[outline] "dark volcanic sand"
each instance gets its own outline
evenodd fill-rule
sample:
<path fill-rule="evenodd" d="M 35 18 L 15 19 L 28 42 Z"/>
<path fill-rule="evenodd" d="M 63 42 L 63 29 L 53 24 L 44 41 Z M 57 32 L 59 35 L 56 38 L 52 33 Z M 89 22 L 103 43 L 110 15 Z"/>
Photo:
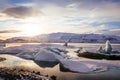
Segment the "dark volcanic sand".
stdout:
<path fill-rule="evenodd" d="M 5 80 L 56 80 L 56 77 L 55 76 L 51 76 L 51 77 L 52 78 L 48 77 L 48 75 L 43 75 L 39 72 L 33 71 L 28 70 L 19 68 L 10 68 L 4 67 L 0 67 L 0 77 L 1 79 L 0 80 L 2 79 Z"/>
<path fill-rule="evenodd" d="M 6 58 L 0 57 L 0 62 L 6 60 Z"/>

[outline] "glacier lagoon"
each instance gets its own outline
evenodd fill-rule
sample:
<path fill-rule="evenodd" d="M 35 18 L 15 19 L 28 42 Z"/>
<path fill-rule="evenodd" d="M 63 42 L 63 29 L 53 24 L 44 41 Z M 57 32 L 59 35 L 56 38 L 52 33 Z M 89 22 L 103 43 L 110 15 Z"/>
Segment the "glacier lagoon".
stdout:
<path fill-rule="evenodd" d="M 104 43 L 68 43 L 68 45 L 78 47 L 82 47 L 88 50 L 92 51 L 96 51 L 96 48 L 97 50 L 100 46 L 104 46 L 106 44 Z M 20 46 L 22 45 L 31 44 L 42 44 L 40 43 L 6 43 L 6 47 Z M 114 50 L 120 51 L 120 44 L 116 43 L 112 43 L 114 44 L 111 44 Z M 58 44 L 63 45 L 65 43 L 45 43 L 48 44 Z"/>
<path fill-rule="evenodd" d="M 68 71 L 69 72 L 65 72 L 62 70 L 61 72 L 59 64 L 53 64 L 53 66 L 51 67 L 47 67 L 50 66 L 45 63 L 37 63 L 32 61 L 32 62 L 29 60 L 25 60 L 25 62 L 23 61 L 22 63 L 19 59 L 21 58 L 16 58 L 12 60 L 14 61 L 12 62 L 16 62 L 11 64 L 12 65 L 16 65 L 14 64 L 21 63 L 26 65 L 23 65 L 24 67 L 28 67 L 30 65 L 30 68 L 36 69 L 38 70 L 39 69 L 42 74 L 54 75 L 57 76 L 57 80 L 102 80 L 100 79 L 105 80 L 120 80 L 120 76 L 119 78 L 120 73 L 120 69 L 118 68 L 111 68 L 105 71 L 98 73 L 82 74 L 84 73 L 75 73 Z M 103 45 L 105 44 L 101 44 L 85 43 L 71 43 L 68 45 L 78 47 L 82 47 L 88 50 L 94 51 L 95 50 L 101 45 L 105 46 Z M 32 44 L 42 44 L 40 43 L 8 43 L 6 47 L 21 46 L 21 45 Z M 120 45 L 118 44 L 112 44 L 113 49 L 118 50 L 120 50 L 119 47 L 120 49 Z M 4 62 L 3 66 L 4 65 L 8 65 L 8 64 Z M 56 43 L 62 45 L 64 44 L 62 43 Z M 72 54 L 71 54 L 69 55 L 76 56 Z M 27 66 L 26 63 L 27 61 L 28 65 Z M 73 49 L 70 49 L 71 52 Z M 31 64 L 29 64 L 30 62 Z"/>

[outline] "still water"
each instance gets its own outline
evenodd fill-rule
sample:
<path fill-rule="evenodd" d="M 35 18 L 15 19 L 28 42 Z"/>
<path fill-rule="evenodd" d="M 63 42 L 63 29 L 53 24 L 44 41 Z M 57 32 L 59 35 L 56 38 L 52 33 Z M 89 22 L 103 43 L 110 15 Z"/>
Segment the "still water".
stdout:
<path fill-rule="evenodd" d="M 79 47 L 77 48 L 82 47 L 86 49 L 92 51 L 96 51 L 101 45 L 104 49 L 105 45 L 105 43 L 70 43 L 67 45 L 77 47 Z M 6 43 L 6 47 L 11 47 L 16 46 L 27 45 L 38 44 L 42 44 L 40 43 Z M 120 51 L 120 44 L 111 44 L 114 51 L 115 50 Z M 58 44 L 63 45 L 65 43 L 44 43 L 47 44 Z"/>

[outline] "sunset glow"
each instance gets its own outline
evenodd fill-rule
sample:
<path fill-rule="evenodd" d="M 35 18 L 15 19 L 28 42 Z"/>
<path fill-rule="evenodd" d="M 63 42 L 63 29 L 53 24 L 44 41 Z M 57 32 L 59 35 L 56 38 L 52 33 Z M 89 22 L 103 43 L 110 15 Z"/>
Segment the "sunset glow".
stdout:
<path fill-rule="evenodd" d="M 0 5 L 0 35 L 1 39 L 3 38 L 7 38 L 21 36 L 32 36 L 41 34 L 45 34 L 61 32 L 70 33 L 89 34 L 89 33 L 98 34 L 113 35 L 120 36 L 120 11 L 120 1 L 118 0 L 73 0 L 51 0 L 53 1 L 45 0 L 2 0 L 0 3 L 4 5 Z M 14 30 L 18 30 L 18 32 L 14 32 Z"/>
<path fill-rule="evenodd" d="M 22 34 L 24 34 L 26 36 L 32 36 L 39 35 L 41 33 L 42 29 L 41 30 L 39 26 L 41 25 L 30 24 L 26 24 L 22 29 Z M 39 27 L 36 27 L 37 26 Z"/>

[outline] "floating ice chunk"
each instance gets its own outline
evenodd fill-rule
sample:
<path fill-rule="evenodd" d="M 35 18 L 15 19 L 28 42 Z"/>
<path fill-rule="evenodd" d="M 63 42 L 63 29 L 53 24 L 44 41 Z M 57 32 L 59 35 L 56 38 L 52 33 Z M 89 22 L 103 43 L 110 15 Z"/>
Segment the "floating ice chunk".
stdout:
<path fill-rule="evenodd" d="M 34 60 L 43 61 L 50 61 L 55 62 L 53 61 L 57 61 L 59 60 L 55 57 L 55 53 L 45 49 L 41 49 L 34 57 Z"/>
<path fill-rule="evenodd" d="M 71 71 L 76 72 L 87 73 L 95 71 L 97 72 L 98 70 L 102 71 L 105 70 L 105 67 L 96 65 L 97 64 L 85 63 L 80 61 L 68 60 L 63 60 L 59 61 L 62 62 L 60 64 L 65 68 Z"/>

